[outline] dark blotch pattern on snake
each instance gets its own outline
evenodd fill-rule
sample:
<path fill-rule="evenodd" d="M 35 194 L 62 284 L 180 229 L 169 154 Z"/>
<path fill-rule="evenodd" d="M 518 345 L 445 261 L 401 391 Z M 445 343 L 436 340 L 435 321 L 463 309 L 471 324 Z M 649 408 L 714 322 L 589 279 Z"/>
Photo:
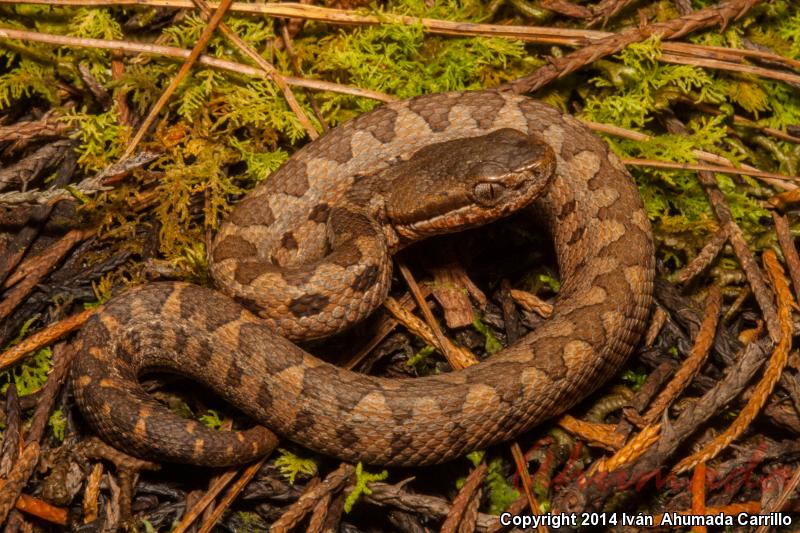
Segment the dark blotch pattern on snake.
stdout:
<path fill-rule="evenodd" d="M 145 394 L 136 378 L 146 368 L 169 369 L 202 382 L 262 425 L 309 448 L 347 460 L 381 464 L 414 465 L 441 462 L 510 438 L 573 406 L 616 372 L 639 340 L 651 301 L 654 268 L 650 228 L 638 192 L 618 158 L 580 122 L 532 99 L 491 91 L 431 95 L 384 106 L 342 125 L 302 149 L 237 206 L 217 236 L 210 254 L 213 273 L 221 292 L 181 283 L 144 284 L 112 300 L 80 331 L 72 377 L 79 407 L 96 431 L 111 444 L 148 458 L 208 465 L 239 464 L 263 453 L 263 429 L 222 433 L 176 416 Z M 390 254 L 417 238 L 480 223 L 523 206 L 538 194 L 532 206 L 541 213 L 553 237 L 563 282 L 551 319 L 488 360 L 464 370 L 417 379 L 395 380 L 356 374 L 320 361 L 286 340 L 327 335 L 362 318 L 383 301 L 390 281 Z M 533 154 L 518 161 L 501 149 L 503 161 L 457 168 L 454 172 L 488 178 L 471 189 L 455 182 L 430 193 L 424 188 L 443 171 L 436 162 L 448 154 L 471 153 L 516 144 Z M 494 166 L 528 166 L 524 172 L 511 172 L 502 186 L 491 182 Z M 475 144 L 464 149 L 451 142 L 460 139 Z M 522 185 L 521 175 L 533 176 L 533 185 Z"/>

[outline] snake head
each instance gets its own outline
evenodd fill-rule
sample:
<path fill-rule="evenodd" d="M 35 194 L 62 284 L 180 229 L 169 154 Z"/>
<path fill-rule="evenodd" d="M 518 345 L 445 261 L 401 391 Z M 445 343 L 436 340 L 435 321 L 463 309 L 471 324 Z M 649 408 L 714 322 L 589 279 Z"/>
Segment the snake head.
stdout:
<path fill-rule="evenodd" d="M 411 241 L 437 234 L 453 232 L 488 223 L 527 206 L 541 194 L 555 172 L 556 158 L 553 149 L 542 139 L 513 129 L 503 128 L 484 135 L 447 141 L 430 145 L 418 151 L 408 160 L 391 168 L 387 174 L 393 184 L 388 194 L 387 215 L 399 235 Z M 402 173 L 406 179 L 395 179 Z"/>

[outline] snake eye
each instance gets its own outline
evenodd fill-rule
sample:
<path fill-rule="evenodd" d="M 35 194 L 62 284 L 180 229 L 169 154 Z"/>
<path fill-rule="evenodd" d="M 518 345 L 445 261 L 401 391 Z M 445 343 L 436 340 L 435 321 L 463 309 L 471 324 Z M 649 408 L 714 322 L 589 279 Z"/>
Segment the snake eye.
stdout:
<path fill-rule="evenodd" d="M 476 201 L 482 204 L 492 205 L 500 199 L 506 188 L 503 184 L 496 182 L 480 182 L 474 186 L 473 193 Z"/>

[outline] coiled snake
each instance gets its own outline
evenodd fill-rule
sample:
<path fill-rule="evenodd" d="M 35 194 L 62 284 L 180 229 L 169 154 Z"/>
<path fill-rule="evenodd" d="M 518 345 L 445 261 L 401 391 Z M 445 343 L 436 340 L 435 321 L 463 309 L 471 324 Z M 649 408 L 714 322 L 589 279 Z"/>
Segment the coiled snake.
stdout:
<path fill-rule="evenodd" d="M 167 369 L 200 381 L 262 425 L 311 449 L 347 460 L 377 464 L 418 465 L 444 461 L 510 438 L 573 406 L 617 371 L 640 338 L 651 301 L 654 265 L 649 224 L 639 195 L 623 165 L 606 145 L 575 119 L 535 100 L 494 91 L 432 94 L 382 106 L 336 128 L 299 151 L 239 203 L 217 235 L 210 252 L 211 269 L 219 287 L 227 294 L 183 283 L 154 283 L 135 288 L 112 300 L 81 329 L 72 375 L 77 403 L 90 424 L 108 442 L 146 458 L 207 465 L 239 464 L 262 454 L 263 430 L 217 431 L 175 415 L 149 397 L 138 384 L 138 373 L 147 368 Z M 391 276 L 390 254 L 413 240 L 495 219 L 531 202 L 542 215 L 553 237 L 563 284 L 550 320 L 486 361 L 464 370 L 416 379 L 393 380 L 357 374 L 320 361 L 286 340 L 324 336 L 358 320 L 373 310 L 386 295 Z"/>

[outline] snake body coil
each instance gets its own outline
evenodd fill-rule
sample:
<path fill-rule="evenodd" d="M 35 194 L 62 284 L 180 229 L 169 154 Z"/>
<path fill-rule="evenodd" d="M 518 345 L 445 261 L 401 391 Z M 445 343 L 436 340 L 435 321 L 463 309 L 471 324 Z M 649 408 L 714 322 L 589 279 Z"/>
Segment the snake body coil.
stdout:
<path fill-rule="evenodd" d="M 621 162 L 606 145 L 576 120 L 529 98 L 491 91 L 431 95 L 383 106 L 336 128 L 300 151 L 239 204 L 215 239 L 210 256 L 214 277 L 225 294 L 183 283 L 157 283 L 138 287 L 110 301 L 80 332 L 72 375 L 78 405 L 94 429 L 112 444 L 147 458 L 210 465 L 239 464 L 263 453 L 263 429 L 222 433 L 176 416 L 147 396 L 136 379 L 143 369 L 164 368 L 202 382 L 262 425 L 311 449 L 347 460 L 378 464 L 417 465 L 444 461 L 510 438 L 561 412 L 588 395 L 620 368 L 642 333 L 652 294 L 653 256 L 650 228 L 638 192 Z M 287 340 L 328 334 L 367 315 L 384 298 L 391 277 L 389 254 L 417 238 L 455 228 L 447 224 L 472 225 L 533 201 L 553 237 L 563 284 L 550 320 L 485 362 L 464 370 L 419 379 L 395 380 L 356 374 L 318 360 Z M 454 181 L 419 208 L 422 184 L 438 179 L 448 153 L 459 173 L 473 174 L 478 184 L 463 189 Z M 469 144 L 460 153 L 455 141 L 461 138 Z M 239 303 L 259 310 L 257 317 Z"/>

